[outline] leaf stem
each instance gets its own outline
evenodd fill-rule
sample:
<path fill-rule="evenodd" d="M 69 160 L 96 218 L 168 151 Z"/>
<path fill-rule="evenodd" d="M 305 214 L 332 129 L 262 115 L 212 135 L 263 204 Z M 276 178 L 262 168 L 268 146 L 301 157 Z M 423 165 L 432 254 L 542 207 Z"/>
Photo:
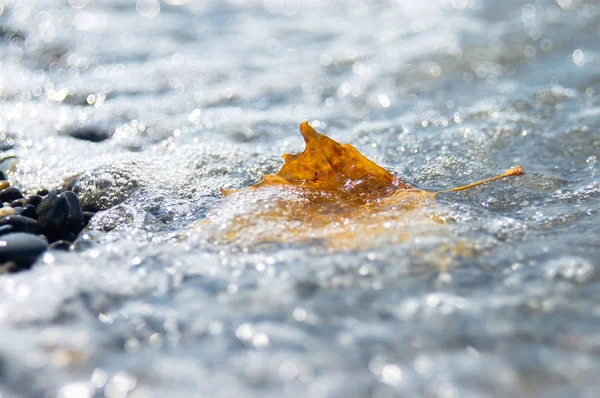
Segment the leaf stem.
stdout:
<path fill-rule="evenodd" d="M 503 173 L 493 177 L 483 180 L 479 181 L 463 186 L 447 190 L 432 192 L 434 195 L 437 194 L 444 193 L 461 191 L 469 189 L 489 182 L 508 177 L 513 176 L 523 175 L 525 173 L 524 169 L 520 166 L 514 166 L 509 169 Z"/>

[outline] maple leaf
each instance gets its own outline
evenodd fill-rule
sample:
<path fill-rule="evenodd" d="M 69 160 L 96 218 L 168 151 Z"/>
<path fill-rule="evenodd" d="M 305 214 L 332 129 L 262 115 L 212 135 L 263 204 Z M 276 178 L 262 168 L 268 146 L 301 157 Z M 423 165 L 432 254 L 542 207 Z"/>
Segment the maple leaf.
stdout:
<path fill-rule="evenodd" d="M 216 243 L 240 242 L 244 247 L 262 243 L 319 240 L 334 248 L 365 248 L 382 241 L 395 242 L 405 240 L 411 233 L 428 234 L 444 221 L 428 210 L 432 209 L 431 200 L 439 193 L 465 190 L 494 180 L 524 173 L 522 167 L 516 166 L 497 176 L 460 187 L 444 191 L 430 192 L 410 186 L 365 157 L 351 145 L 339 143 L 315 131 L 305 120 L 299 126 L 307 147 L 301 154 L 284 154 L 284 164 L 278 173 L 264 176 L 262 181 L 247 188 L 238 190 L 221 190 L 225 196 L 235 196 L 235 200 L 210 214 L 208 218 L 220 227 L 213 237 Z"/>

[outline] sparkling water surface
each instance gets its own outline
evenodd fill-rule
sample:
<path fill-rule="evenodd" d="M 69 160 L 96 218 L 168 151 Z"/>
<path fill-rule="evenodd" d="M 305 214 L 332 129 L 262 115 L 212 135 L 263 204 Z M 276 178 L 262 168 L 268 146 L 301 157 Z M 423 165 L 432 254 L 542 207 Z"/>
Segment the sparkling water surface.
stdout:
<path fill-rule="evenodd" d="M 600 385 L 600 183 L 598 162 L 600 143 L 600 4 L 583 0 L 532 1 L 454 0 L 425 1 L 167 0 L 4 0 L 0 1 L 0 133 L 19 160 L 10 182 L 28 193 L 43 188 L 72 188 L 85 206 L 99 211 L 78 239 L 74 251 L 46 253 L 29 272 L 0 276 L 0 397 L 282 397 L 484 397 L 595 397 Z M 332 249 L 317 241 L 253 244 L 249 238 L 233 243 L 214 241 L 213 234 L 222 226 L 205 224 L 216 213 L 225 229 L 235 214 L 251 215 L 254 204 L 235 203 L 223 198 L 218 189 L 246 187 L 282 166 L 281 154 L 303 150 L 298 124 L 304 119 L 339 142 L 347 142 L 412 185 L 431 190 L 446 189 L 500 173 L 518 163 L 528 174 L 459 193 L 441 195 L 428 211 L 446 222 L 434 230 L 417 223 L 401 241 L 392 232 L 370 240 L 368 249 Z M 72 138 L 83 130 L 97 134 L 99 143 Z"/>

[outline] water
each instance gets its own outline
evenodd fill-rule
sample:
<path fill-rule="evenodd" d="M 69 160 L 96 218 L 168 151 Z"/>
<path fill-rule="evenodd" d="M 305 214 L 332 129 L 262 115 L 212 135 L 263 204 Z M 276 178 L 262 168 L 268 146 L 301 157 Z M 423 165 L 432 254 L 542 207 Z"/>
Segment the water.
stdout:
<path fill-rule="evenodd" d="M 10 181 L 24 190 L 72 186 L 86 205 L 101 210 L 78 241 L 75 252 L 46 254 L 30 272 L 0 276 L 0 396 L 120 397 L 179 396 L 328 397 L 332 396 L 527 397 L 595 396 L 599 383 L 600 262 L 600 180 L 598 173 L 600 110 L 600 8 L 595 2 L 574 0 L 501 2 L 476 0 L 379 2 L 123 0 L 6 1 L 2 5 L 0 132 L 16 142 L 17 167 Z M 247 207 L 224 199 L 218 189 L 244 187 L 281 167 L 280 154 L 303 150 L 298 124 L 304 118 L 333 138 L 350 144 L 409 183 L 425 189 L 445 189 L 502 172 L 516 163 L 524 167 L 527 175 L 440 198 L 420 215 L 435 215 L 446 222 L 433 227 L 418 218 L 407 223 L 393 219 L 389 233 L 365 236 L 368 248 L 336 250 L 320 242 L 258 243 L 248 233 L 235 242 L 215 240 L 221 224 L 227 229 L 234 213 L 250 219 L 259 205 L 248 199 Z M 112 137 L 97 144 L 75 139 L 68 135 L 85 126 Z"/>

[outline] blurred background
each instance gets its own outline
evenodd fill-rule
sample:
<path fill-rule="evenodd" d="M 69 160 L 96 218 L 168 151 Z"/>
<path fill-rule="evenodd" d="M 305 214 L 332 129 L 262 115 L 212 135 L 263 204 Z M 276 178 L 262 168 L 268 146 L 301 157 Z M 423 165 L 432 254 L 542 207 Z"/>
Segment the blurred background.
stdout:
<path fill-rule="evenodd" d="M 298 396 L 529 397 L 596 396 L 600 363 L 597 329 L 600 313 L 600 183 L 597 158 L 600 151 L 600 4 L 594 1 L 564 0 L 315 1 L 285 0 L 246 1 L 142 0 L 0 0 L 0 133 L 3 155 L 18 159 L 10 182 L 25 192 L 66 187 L 78 193 L 84 208 L 98 212 L 70 252 L 46 253 L 29 272 L 0 276 L 0 397 Z M 223 206 L 219 188 L 244 187 L 279 169 L 281 154 L 304 148 L 297 126 L 304 119 L 333 138 L 352 145 L 411 184 L 428 189 L 445 189 L 498 173 L 519 163 L 528 175 L 438 200 L 436 212 L 448 223 L 444 232 L 416 232 L 401 242 L 385 236 L 369 250 L 331 251 L 314 242 L 263 247 L 214 244 L 209 232 L 192 227 Z M 226 208 L 219 213 L 226 219 L 246 210 Z"/>

